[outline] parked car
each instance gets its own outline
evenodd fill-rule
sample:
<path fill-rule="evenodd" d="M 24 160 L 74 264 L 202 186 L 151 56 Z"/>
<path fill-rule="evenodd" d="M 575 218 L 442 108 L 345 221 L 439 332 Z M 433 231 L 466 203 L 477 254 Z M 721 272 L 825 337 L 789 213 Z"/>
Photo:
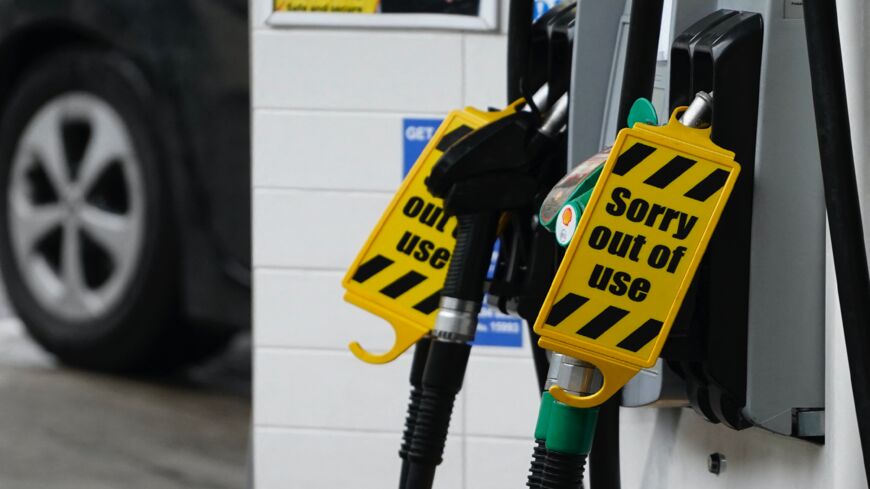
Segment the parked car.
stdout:
<path fill-rule="evenodd" d="M 167 369 L 195 361 L 219 349 L 235 332 L 250 325 L 250 177 L 249 54 L 247 0 L 0 0 L 0 268 L 10 302 L 35 340 L 63 361 L 78 366 L 116 371 Z"/>

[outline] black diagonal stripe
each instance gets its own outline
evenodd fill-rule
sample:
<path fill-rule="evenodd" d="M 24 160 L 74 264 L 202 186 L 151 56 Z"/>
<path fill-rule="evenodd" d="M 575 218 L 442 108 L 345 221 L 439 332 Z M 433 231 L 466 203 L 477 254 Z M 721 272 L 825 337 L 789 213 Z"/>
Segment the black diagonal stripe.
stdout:
<path fill-rule="evenodd" d="M 566 319 L 570 315 L 588 301 L 588 298 L 583 297 L 572 293 L 569 293 L 554 304 L 545 322 L 545 324 L 552 326 L 556 326 Z"/>
<path fill-rule="evenodd" d="M 422 313 L 427 315 L 432 313 L 439 307 L 441 290 L 439 290 L 423 300 L 414 306 L 412 307 L 416 310 Z"/>
<path fill-rule="evenodd" d="M 473 131 L 473 129 L 467 125 L 463 125 L 444 135 L 438 144 L 436 148 L 440 151 L 444 152 L 451 146 L 464 136 Z"/>
<path fill-rule="evenodd" d="M 612 327 L 630 312 L 614 306 L 609 306 L 576 332 L 577 334 L 594 339 L 598 338 Z"/>
<path fill-rule="evenodd" d="M 727 171 L 720 169 L 716 169 L 686 193 L 684 195 L 689 198 L 703 202 L 705 201 L 723 187 L 726 182 L 729 175 Z"/>
<path fill-rule="evenodd" d="M 397 298 L 409 290 L 420 284 L 421 282 L 425 281 L 427 277 L 415 271 L 410 271 L 401 277 L 380 290 L 381 293 L 393 299 Z"/>
<path fill-rule="evenodd" d="M 627 150 L 620 154 L 612 172 L 613 173 L 621 176 L 626 174 L 655 151 L 655 148 L 640 143 L 636 143 Z"/>
<path fill-rule="evenodd" d="M 658 188 L 663 189 L 669 185 L 695 164 L 697 161 L 680 156 L 676 156 L 668 162 L 651 176 L 645 180 L 645 183 Z"/>
<path fill-rule="evenodd" d="M 633 352 L 637 352 L 641 349 L 657 336 L 661 330 L 663 323 L 653 319 L 649 319 L 640 327 L 620 342 L 617 346 Z"/>
<path fill-rule="evenodd" d="M 357 282 L 362 283 L 382 271 L 389 266 L 394 263 L 394 261 L 382 255 L 377 255 L 370 259 L 358 267 L 357 271 L 353 275 L 352 280 Z"/>

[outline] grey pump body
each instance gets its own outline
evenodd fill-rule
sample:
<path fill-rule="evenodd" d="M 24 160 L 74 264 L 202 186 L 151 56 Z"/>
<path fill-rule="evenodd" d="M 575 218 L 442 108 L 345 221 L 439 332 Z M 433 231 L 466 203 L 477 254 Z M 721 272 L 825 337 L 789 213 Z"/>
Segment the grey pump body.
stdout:
<path fill-rule="evenodd" d="M 786 0 L 673 0 L 673 11 L 663 13 L 669 41 L 688 26 L 720 8 L 762 13 L 764 30 L 754 191 L 749 295 L 747 389 L 744 416 L 757 426 L 784 435 L 824 436 L 825 369 L 825 209 L 803 21 L 801 8 Z M 614 142 L 627 34 L 630 5 L 610 0 L 579 0 L 575 35 L 569 123 L 569 166 L 574 166 Z M 680 396 L 682 380 L 660 364 L 636 377 L 624 390 L 623 406 L 664 406 L 687 405 Z M 659 59 L 653 101 L 661 120 L 667 120 L 669 69 L 668 60 Z"/>

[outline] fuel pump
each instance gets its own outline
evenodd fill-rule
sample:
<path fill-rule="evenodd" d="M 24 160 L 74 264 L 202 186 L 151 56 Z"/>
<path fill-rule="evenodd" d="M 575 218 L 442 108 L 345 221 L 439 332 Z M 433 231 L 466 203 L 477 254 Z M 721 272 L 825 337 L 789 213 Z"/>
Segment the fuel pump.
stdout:
<path fill-rule="evenodd" d="M 673 13 L 678 32 L 662 75 L 670 89 L 670 109 L 687 104 L 699 90 L 714 94 L 710 138 L 715 144 L 733 151 L 742 169 L 707 250 L 686 293 L 659 361 L 643 369 L 625 386 L 621 398 L 624 407 L 689 406 L 708 420 L 738 430 L 753 426 L 816 443 L 824 441 L 824 235 L 823 188 L 818 153 L 821 148 L 825 175 L 824 195 L 831 220 L 837 218 L 841 242 L 838 281 L 851 284 L 843 304 L 852 303 L 854 309 L 844 312 L 844 326 L 854 340 L 848 344 L 856 403 L 866 398 L 866 369 L 856 353 L 866 342 L 865 329 L 856 326 L 866 304 L 866 264 L 854 195 L 850 147 L 833 6 L 819 1 L 802 10 L 783 12 L 780 2 L 758 1 L 749 12 L 744 2 L 722 0 L 703 4 L 678 2 Z M 589 100 L 605 94 L 581 92 L 573 82 L 572 117 L 585 113 Z M 571 161 L 578 161 L 576 149 L 590 138 L 574 133 L 569 144 Z M 820 145 L 817 149 L 809 83 L 813 88 Z M 851 256 L 857 267 L 845 271 L 843 256 Z M 806 25 L 806 40 L 798 19 L 803 15 Z M 807 44 L 813 71 L 806 69 Z M 865 422 L 859 406 L 859 428 Z M 834 198 L 839 184 L 843 199 Z M 566 301 L 563 312 L 572 309 Z"/>
<path fill-rule="evenodd" d="M 577 229 L 535 326 L 541 345 L 557 352 L 558 365 L 552 368 L 554 380 L 543 396 L 535 435 L 538 447 L 544 441 L 544 464 L 534 461 L 528 486 L 546 488 L 574 488 L 582 485 L 583 463 L 589 452 L 599 407 L 643 367 L 653 366 L 685 292 L 740 171 L 731 154 L 708 142 L 712 97 L 702 91 L 676 121 L 677 111 L 665 127 L 642 125 L 621 132 L 603 167 L 599 155 L 566 178 L 570 182 L 585 174 L 573 192 L 565 192 L 565 182 L 557 187 L 544 208 L 546 215 L 559 206 L 563 227 Z"/>
<path fill-rule="evenodd" d="M 749 305 L 748 291 L 759 286 L 750 284 L 750 255 L 759 253 L 750 235 L 759 228 L 753 224 L 753 181 L 758 174 L 755 165 L 763 23 L 761 13 L 732 10 L 715 10 L 676 37 L 670 60 L 670 108 L 688 104 L 697 91 L 715 92 L 716 104 L 710 115 L 712 142 L 734 151 L 745 172 L 736 182 L 733 194 L 696 276 L 689 286 L 662 357 L 666 359 L 648 366 L 627 385 L 621 397 L 624 406 L 689 404 L 708 419 L 739 429 L 754 425 L 813 440 L 820 424 L 817 382 L 821 358 L 815 352 L 813 313 L 801 315 L 793 323 L 768 321 L 764 329 L 746 327 Z M 772 386 L 756 380 L 751 384 L 746 379 L 784 378 L 778 371 L 794 367 L 787 362 L 777 362 L 769 352 L 783 349 L 770 344 L 777 335 L 770 328 L 788 329 L 797 339 L 786 347 L 809 362 L 797 368 L 803 373 L 787 376 L 807 379 L 811 388 L 792 389 L 784 394 L 785 386 Z M 789 179 L 788 183 L 766 185 L 782 193 L 781 205 L 790 205 L 797 195 L 818 195 L 809 179 Z M 560 212 L 551 227 L 569 237 L 576 228 L 585 204 L 581 198 Z M 794 296 L 800 305 L 779 304 L 764 310 L 770 318 L 790 307 L 794 310 L 824 310 L 805 288 Z M 796 232 L 783 226 L 792 224 L 778 215 L 778 222 L 762 230 L 768 242 L 788 240 Z M 563 302 L 552 310 L 568 316 L 587 306 L 588 298 L 579 294 L 584 299 Z M 806 153 L 792 159 L 768 155 L 769 161 L 805 165 Z M 572 118 L 586 108 L 588 94 L 573 99 Z M 765 346 L 757 351 L 768 359 L 747 357 L 748 343 Z M 766 246 L 771 253 L 781 253 L 783 248 L 808 248 L 813 242 L 777 247 Z M 574 133 L 568 147 L 574 148 L 573 159 L 585 136 Z M 654 321 L 633 332 L 639 335 L 659 328 Z M 681 2 L 675 16 L 682 23 L 688 16 Z M 800 289 L 802 280 L 792 280 L 785 286 L 791 290 Z M 578 398 L 593 396 L 563 395 L 563 399 L 578 405 Z M 816 201 L 809 199 L 796 205 L 818 209 Z M 789 67 L 768 77 L 795 75 Z M 607 288 L 619 285 L 613 282 L 618 270 L 614 266 Z M 638 293 L 645 285 L 632 279 L 625 292 L 636 284 Z M 600 337 L 614 334 L 612 326 L 604 327 Z M 776 11 L 772 4 L 761 9 L 764 14 Z M 615 393 L 605 382 L 600 392 Z M 813 251 L 805 255 L 815 260 L 820 255 Z M 795 172 L 783 169 L 777 178 Z M 623 88 L 632 84 L 630 79 L 622 79 Z M 766 144 L 772 147 L 776 137 L 769 137 Z M 766 266 L 785 262 L 770 259 Z M 781 24 L 769 30 L 778 35 Z M 816 216 L 812 210 L 801 216 Z M 790 56 L 776 61 L 791 62 Z M 544 338 L 541 343 L 546 345 L 552 338 Z M 779 418 L 770 417 L 775 413 L 785 414 Z M 598 278 L 607 274 L 606 266 Z M 773 373 L 764 377 L 764 369 Z"/>
<path fill-rule="evenodd" d="M 792 22 L 782 22 L 776 2 L 760 2 L 754 12 L 726 8 L 733 2 L 720 1 L 722 8 L 699 14 L 678 6 L 675 15 L 688 25 L 674 37 L 668 69 L 670 108 L 685 104 L 699 90 L 715 92 L 711 138 L 717 144 L 734 151 L 743 171 L 672 329 L 659 364 L 635 377 L 623 390 L 622 403 L 625 407 L 687 405 L 709 421 L 738 430 L 753 426 L 815 442 L 822 441 L 824 421 L 823 280 L 825 226 L 810 100 L 797 94 L 810 90 L 802 33 Z M 785 111 L 779 103 L 783 96 L 793 101 Z M 762 54 L 768 50 L 768 68 L 762 71 Z M 790 96 L 777 87 L 788 84 Z M 760 109 L 762 98 L 768 107 L 762 115 Z M 797 365 L 789 358 L 801 358 Z M 793 264 L 802 263 L 799 272 Z"/>
<path fill-rule="evenodd" d="M 798 100 L 782 110 L 776 87 L 789 83 L 809 89 L 809 74 L 799 70 L 801 32 L 767 20 L 778 14 L 778 2 L 761 0 L 756 12 L 727 8 L 746 4 L 737 0 L 718 0 L 712 12 L 679 1 L 675 15 L 679 27 L 668 62 L 670 120 L 660 127 L 649 102 L 656 62 L 648 42 L 661 16 L 661 2 L 634 2 L 617 117 L 630 120 L 613 145 L 574 169 L 544 202 L 536 224 L 527 212 L 545 183 L 551 187 L 562 152 L 560 137 L 569 117 L 573 124 L 566 133 L 570 161 L 602 135 L 579 131 L 585 110 L 612 94 L 588 90 L 590 72 L 578 61 L 581 8 L 605 10 L 608 1 L 555 9 L 545 22 L 515 38 L 528 40 L 512 65 L 509 92 L 523 95 L 546 79 L 531 52 L 542 52 L 534 32 L 574 42 L 569 99 L 552 79 L 525 107 L 521 101 L 499 112 L 460 111 L 448 118 L 405 183 L 345 279 L 349 299 L 391 320 L 397 332 L 396 346 L 385 355 L 372 355 L 356 344 L 351 350 L 371 362 L 387 362 L 416 342 L 411 375 L 412 392 L 401 455 L 404 461 L 400 488 L 429 488 L 440 462 L 455 396 L 461 387 L 483 295 L 492 245 L 498 235 L 504 244 L 489 291 L 492 306 L 531 319 L 540 344 L 553 353 L 545 376 L 543 354 L 536 361 L 544 391 L 535 432 L 536 444 L 528 482 L 530 489 L 581 487 L 587 454 L 619 437 L 594 435 L 610 398 L 627 407 L 688 405 L 708 420 L 738 430 L 753 426 L 814 442 L 824 441 L 824 395 L 819 283 L 814 275 L 823 260 L 824 214 L 819 210 L 821 182 L 814 144 L 805 137 L 816 130 L 806 118 L 807 100 Z M 832 230 L 862 442 L 867 441 L 863 408 L 870 391 L 861 358 L 868 334 L 860 324 L 870 292 L 853 170 L 842 86 L 842 69 L 830 25 L 836 25 L 836 12 L 808 1 L 807 40 L 813 66 L 835 75 L 812 74 L 819 142 L 825 161 L 825 196 L 831 218 L 843 219 Z M 790 260 L 771 255 L 800 256 L 811 271 L 788 270 Z M 548 244 L 545 229 L 552 230 L 566 257 Z M 576 26 L 566 22 L 569 7 L 578 13 Z M 791 146 L 783 148 L 783 127 L 789 127 Z M 427 274 L 406 268 L 425 261 Z M 408 227 L 408 218 L 435 231 Z M 514 2 L 511 11 L 524 11 L 527 2 Z M 770 66 L 761 70 L 764 50 Z M 842 265 L 855 260 L 857 272 Z M 398 268 L 398 277 L 383 273 Z M 385 249 L 377 241 L 387 235 Z"/>

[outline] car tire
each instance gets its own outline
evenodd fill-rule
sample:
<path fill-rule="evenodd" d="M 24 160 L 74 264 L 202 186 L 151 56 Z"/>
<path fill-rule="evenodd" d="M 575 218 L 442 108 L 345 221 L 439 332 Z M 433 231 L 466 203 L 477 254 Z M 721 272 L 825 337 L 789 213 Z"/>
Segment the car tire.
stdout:
<path fill-rule="evenodd" d="M 170 184 L 154 109 L 156 97 L 137 65 L 116 52 L 92 49 L 65 50 L 41 59 L 20 78 L 0 117 L 0 268 L 12 305 L 35 340 L 65 363 L 81 367 L 120 372 L 166 370 L 201 359 L 223 345 L 227 339 L 184 323 L 181 313 L 179 251 Z"/>

